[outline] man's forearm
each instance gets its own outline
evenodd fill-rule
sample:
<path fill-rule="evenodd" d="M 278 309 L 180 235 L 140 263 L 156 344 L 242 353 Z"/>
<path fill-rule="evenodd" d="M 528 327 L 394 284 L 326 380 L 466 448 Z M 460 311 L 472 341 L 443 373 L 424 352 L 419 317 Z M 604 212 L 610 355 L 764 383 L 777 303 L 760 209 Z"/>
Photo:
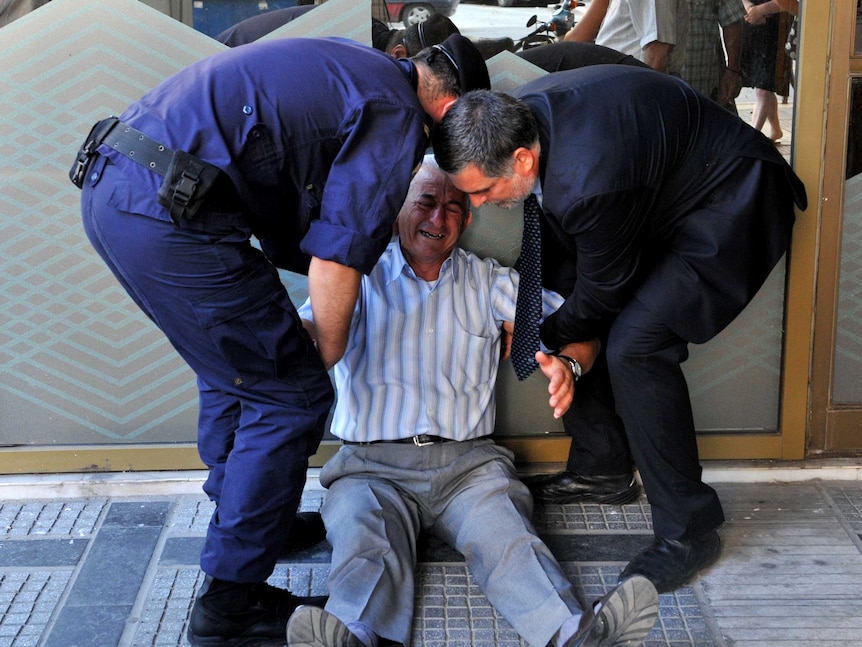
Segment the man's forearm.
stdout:
<path fill-rule="evenodd" d="M 308 279 L 309 292 L 316 330 L 318 350 L 326 367 L 330 369 L 342 356 L 346 348 L 349 329 L 358 293 L 361 275 L 357 270 L 332 262 L 313 257 L 309 268 Z"/>
<path fill-rule="evenodd" d="M 742 47 L 742 37 L 744 20 L 740 20 L 722 29 L 723 38 L 727 57 L 727 68 L 738 72 L 740 70 Z"/>
<path fill-rule="evenodd" d="M 655 70 L 662 72 L 667 72 L 670 56 L 674 48 L 673 44 L 657 41 L 653 41 L 643 48 L 644 54 L 644 62 Z"/>
<path fill-rule="evenodd" d="M 731 102 L 739 95 L 742 86 L 741 67 L 742 36 L 744 21 L 742 19 L 722 29 L 723 37 L 727 59 L 726 68 L 722 75 L 719 87 L 719 95 L 718 100 L 721 105 L 725 105 Z"/>
<path fill-rule="evenodd" d="M 572 342 L 560 348 L 560 354 L 565 355 L 577 360 L 580 364 L 584 373 L 590 372 L 601 350 L 601 343 L 599 339 L 594 339 L 583 342 Z"/>
<path fill-rule="evenodd" d="M 593 42 L 596 38 L 607 11 L 610 0 L 592 0 L 581 18 L 569 32 L 564 36 L 564 40 L 568 41 L 583 42 Z"/>

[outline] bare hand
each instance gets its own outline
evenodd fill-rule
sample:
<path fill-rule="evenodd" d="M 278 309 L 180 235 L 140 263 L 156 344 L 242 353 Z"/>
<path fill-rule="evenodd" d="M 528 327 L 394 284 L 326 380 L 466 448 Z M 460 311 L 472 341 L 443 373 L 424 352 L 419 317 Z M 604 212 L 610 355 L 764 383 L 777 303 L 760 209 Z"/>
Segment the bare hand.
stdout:
<path fill-rule="evenodd" d="M 755 5 L 748 9 L 745 18 L 746 22 L 752 25 L 761 25 L 765 23 L 769 14 L 761 8 L 764 5 Z"/>
<path fill-rule="evenodd" d="M 742 79 L 739 73 L 726 69 L 721 79 L 719 91 L 719 101 L 720 105 L 726 105 L 736 98 L 740 94 L 742 86 Z"/>
<path fill-rule="evenodd" d="M 501 346 L 501 360 L 505 360 L 510 357 L 514 326 L 513 322 L 504 321 L 502 325 Z"/>
<path fill-rule="evenodd" d="M 554 417 L 559 418 L 568 410 L 571 405 L 575 389 L 574 376 L 568 362 L 559 358 L 538 351 L 535 356 L 541 370 L 549 380 L 548 390 L 550 394 L 549 404 L 554 410 Z"/>

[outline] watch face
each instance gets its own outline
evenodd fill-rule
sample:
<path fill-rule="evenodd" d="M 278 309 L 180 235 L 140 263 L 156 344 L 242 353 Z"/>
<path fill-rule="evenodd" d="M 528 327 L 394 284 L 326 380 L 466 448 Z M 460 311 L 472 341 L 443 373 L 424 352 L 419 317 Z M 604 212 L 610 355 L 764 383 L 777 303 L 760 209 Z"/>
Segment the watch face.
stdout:
<path fill-rule="evenodd" d="M 578 380 L 582 375 L 582 367 L 576 359 L 563 355 L 558 356 L 568 363 L 573 373 L 575 380 Z"/>

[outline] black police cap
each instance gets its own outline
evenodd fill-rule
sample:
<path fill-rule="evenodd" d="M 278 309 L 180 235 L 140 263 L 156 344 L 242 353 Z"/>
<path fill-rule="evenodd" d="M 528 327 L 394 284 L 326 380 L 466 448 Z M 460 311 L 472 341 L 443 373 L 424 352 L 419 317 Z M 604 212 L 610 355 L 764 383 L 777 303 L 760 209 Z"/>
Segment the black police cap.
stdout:
<path fill-rule="evenodd" d="M 439 44 L 433 47 L 444 54 L 456 69 L 460 88 L 462 93 L 480 89 L 490 89 L 490 80 L 488 72 L 483 56 L 474 44 L 467 38 L 458 34 L 453 34 Z"/>

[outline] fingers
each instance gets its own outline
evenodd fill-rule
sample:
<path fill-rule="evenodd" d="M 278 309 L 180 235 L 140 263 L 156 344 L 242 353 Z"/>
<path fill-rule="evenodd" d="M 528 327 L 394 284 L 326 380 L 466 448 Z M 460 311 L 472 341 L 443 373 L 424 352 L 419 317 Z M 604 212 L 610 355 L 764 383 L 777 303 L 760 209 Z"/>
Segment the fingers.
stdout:
<path fill-rule="evenodd" d="M 574 394 L 574 377 L 568 363 L 539 351 L 535 357 L 540 368 L 549 381 L 548 391 L 550 395 L 549 404 L 554 411 L 554 418 L 559 418 L 570 408 Z"/>

